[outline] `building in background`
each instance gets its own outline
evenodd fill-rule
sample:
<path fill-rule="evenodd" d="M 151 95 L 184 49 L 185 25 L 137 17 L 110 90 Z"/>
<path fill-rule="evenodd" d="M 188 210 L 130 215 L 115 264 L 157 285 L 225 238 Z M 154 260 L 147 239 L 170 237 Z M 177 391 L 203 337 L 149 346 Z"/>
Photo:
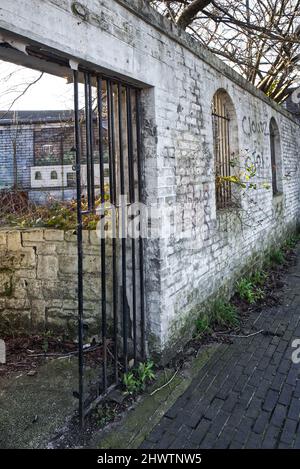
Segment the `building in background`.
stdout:
<path fill-rule="evenodd" d="M 75 195 L 76 182 L 75 175 L 74 128 L 72 111 L 0 111 L 0 190 L 21 190 L 27 192 L 29 199 L 35 202 L 42 203 L 50 197 L 60 200 L 71 200 Z M 82 186 L 86 186 L 86 148 L 85 123 L 83 119 L 81 128 L 82 180 Z M 99 187 L 99 155 L 97 126 L 94 126 L 94 143 L 95 185 Z M 104 149 L 104 157 L 106 163 L 108 159 L 107 144 Z M 107 123 L 103 122 L 103 130 L 105 137 L 107 132 Z"/>

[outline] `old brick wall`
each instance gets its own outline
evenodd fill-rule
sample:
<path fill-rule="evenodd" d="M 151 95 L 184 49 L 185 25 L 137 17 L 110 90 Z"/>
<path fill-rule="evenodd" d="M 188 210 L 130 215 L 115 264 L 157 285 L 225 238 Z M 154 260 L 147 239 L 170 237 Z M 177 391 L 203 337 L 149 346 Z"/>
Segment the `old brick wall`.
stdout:
<path fill-rule="evenodd" d="M 146 315 L 150 345 L 158 350 L 171 349 L 183 335 L 184 327 L 191 332 L 195 316 L 202 304 L 221 289 L 229 292 L 233 287 L 236 277 L 251 264 L 259 261 L 265 250 L 295 228 L 299 220 L 299 128 L 287 112 L 271 101 L 190 37 L 153 11 L 144 0 L 91 0 L 83 2 L 80 9 L 74 7 L 72 0 L 44 0 L 42 10 L 36 1 L 30 1 L 31 8 L 24 8 L 24 0 L 15 1 L 3 0 L 0 27 L 25 38 L 27 43 L 33 41 L 100 71 L 125 79 L 141 86 L 143 90 L 143 167 L 144 183 L 143 198 L 147 205 L 156 204 L 163 206 L 162 215 L 168 214 L 166 206 L 179 207 L 170 225 L 187 220 L 192 226 L 190 239 L 178 239 L 171 234 L 165 238 L 159 237 L 145 240 Z M 241 197 L 239 210 L 216 211 L 211 105 L 214 94 L 219 89 L 225 89 L 233 103 L 236 119 L 234 140 L 238 143 L 238 158 L 242 167 L 248 160 L 257 166 L 257 183 L 264 181 L 271 183 L 270 143 L 269 126 L 271 116 L 276 120 L 280 135 L 280 159 L 278 170 L 282 194 L 272 197 L 272 191 L 260 187 L 249 196 Z M 196 204 L 201 211 L 196 212 Z"/>
<path fill-rule="evenodd" d="M 21 130 L 16 126 L 10 126 L 8 127 L 0 126 L 0 153 L 1 157 L 0 174 L 0 188 L 11 188 L 14 183 L 14 153 L 16 154 L 17 168 L 17 180 L 19 187 L 26 189 L 30 187 L 30 168 L 34 163 L 33 136 L 33 128 L 30 126 L 24 126 Z"/>
<path fill-rule="evenodd" d="M 66 232 L 59 230 L 44 229 L 18 230 L 0 229 L 0 333 L 22 332 L 56 331 L 72 337 L 76 337 L 77 323 L 77 249 L 76 237 L 72 231 Z M 85 324 L 89 335 L 99 334 L 100 315 L 99 302 L 101 301 L 100 274 L 101 265 L 100 260 L 100 243 L 94 231 L 85 231 L 83 244 L 84 254 L 84 300 Z M 106 275 L 110 278 L 111 266 L 109 249 L 107 249 L 107 262 Z M 111 287 L 107 294 L 107 305 L 108 315 L 111 316 Z"/>

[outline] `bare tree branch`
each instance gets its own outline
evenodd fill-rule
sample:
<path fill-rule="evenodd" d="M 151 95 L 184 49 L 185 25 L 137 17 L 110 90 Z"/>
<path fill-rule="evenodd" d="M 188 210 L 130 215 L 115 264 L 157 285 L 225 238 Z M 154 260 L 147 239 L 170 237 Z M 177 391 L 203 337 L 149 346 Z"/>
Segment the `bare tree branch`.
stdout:
<path fill-rule="evenodd" d="M 5 118 L 14 105 L 21 97 L 25 95 L 27 91 L 39 81 L 40 81 L 44 74 L 44 72 L 41 72 L 39 76 L 33 81 L 26 85 L 26 86 L 22 92 L 15 98 L 14 98 L 6 112 L 0 116 L 0 120 Z"/>
<path fill-rule="evenodd" d="M 193 21 L 198 13 L 208 6 L 211 2 L 211 0 L 193 0 L 183 11 L 179 16 L 177 20 L 177 24 L 184 29 L 186 29 Z"/>
<path fill-rule="evenodd" d="M 248 80 L 276 101 L 280 102 L 289 94 L 289 88 L 298 82 L 300 78 L 299 68 L 300 58 L 299 48 L 300 44 L 300 0 L 260 0 L 254 1 L 232 0 L 149 0 L 150 4 L 176 24 L 185 29 L 199 41 L 244 76 Z"/>

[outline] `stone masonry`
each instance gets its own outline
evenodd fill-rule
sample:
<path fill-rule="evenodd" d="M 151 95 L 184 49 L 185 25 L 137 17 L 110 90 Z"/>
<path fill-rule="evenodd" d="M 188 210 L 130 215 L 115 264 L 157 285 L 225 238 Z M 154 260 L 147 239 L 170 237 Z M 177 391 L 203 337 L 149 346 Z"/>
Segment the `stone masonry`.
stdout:
<path fill-rule="evenodd" d="M 76 336 L 77 320 L 77 250 L 76 235 L 71 231 L 44 229 L 20 230 L 2 230 L 0 232 L 0 332 L 6 333 L 25 330 L 34 332 L 47 331 L 57 331 L 68 336 Z M 84 300 L 85 324 L 89 327 L 88 332 L 92 334 L 99 334 L 99 325 L 100 321 L 99 304 L 101 300 L 100 275 L 101 266 L 100 259 L 100 243 L 95 231 L 85 231 L 83 247 L 84 251 Z M 110 278 L 111 264 L 109 250 L 107 250 L 107 277 Z M 108 315 L 110 314 L 111 298 L 111 289 L 108 285 L 107 300 Z"/>
<path fill-rule="evenodd" d="M 144 0 L 93 0 L 78 2 L 70 0 L 44 0 L 42 9 L 37 0 L 30 0 L 30 9 L 24 0 L 1 0 L 0 31 L 22 40 L 28 45 L 41 46 L 43 51 L 50 50 L 61 57 L 71 59 L 92 70 L 115 76 L 142 87 L 142 145 L 143 201 L 148 205 L 159 206 L 164 227 L 180 229 L 186 222 L 190 234 L 189 238 L 177 238 L 172 232 L 163 238 L 159 235 L 145 241 L 145 267 L 146 311 L 149 345 L 157 351 L 174 350 L 180 341 L 192 332 L 195 318 L 203 304 L 221 291 L 229 296 L 237 277 L 258 264 L 265 251 L 272 245 L 278 243 L 287 233 L 295 230 L 299 220 L 299 126 L 287 112 L 269 99 L 189 36 L 160 16 Z M 239 206 L 234 210 L 216 210 L 215 186 L 214 149 L 212 122 L 212 100 L 218 90 L 224 90 L 232 103 L 230 138 L 240 168 L 249 163 L 255 165 L 257 189 L 243 196 L 239 192 Z M 275 120 L 279 133 L 277 149 L 277 174 L 280 193 L 275 197 L 263 184 L 271 184 L 272 169 L 269 131 L 271 118 Z M 14 52 L 14 61 L 45 69 L 45 62 Z M 70 69 L 57 66 L 57 74 L 70 77 Z M 11 55 L 3 48 L 6 59 L 13 60 Z M 177 211 L 168 219 L 168 209 Z M 45 262 L 57 262 L 46 255 Z"/>

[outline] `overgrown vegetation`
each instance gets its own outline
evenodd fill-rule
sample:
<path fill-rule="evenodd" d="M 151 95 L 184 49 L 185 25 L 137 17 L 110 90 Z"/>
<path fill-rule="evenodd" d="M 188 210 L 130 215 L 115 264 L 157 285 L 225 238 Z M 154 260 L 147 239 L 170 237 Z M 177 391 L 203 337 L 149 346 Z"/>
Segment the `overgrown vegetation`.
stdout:
<path fill-rule="evenodd" d="M 253 304 L 260 300 L 264 298 L 264 292 L 262 288 L 260 288 L 253 278 L 247 278 L 243 277 L 243 278 L 239 280 L 236 284 L 236 289 L 237 293 L 242 300 L 244 300 L 250 304 Z"/>
<path fill-rule="evenodd" d="M 8 210 L 4 210 L 4 207 L 1 207 L 1 225 L 7 225 L 14 226 L 18 228 L 26 228 L 45 227 L 57 229 L 68 230 L 76 229 L 77 223 L 77 201 L 73 200 L 66 202 L 57 201 L 57 200 L 49 198 L 47 202 L 43 205 L 36 205 L 29 202 L 25 209 L 24 206 L 21 211 L 17 210 L 13 211 Z M 92 213 L 84 216 L 83 219 L 83 229 L 95 230 L 100 219 L 100 214 Z M 81 206 L 83 211 L 88 210 L 88 204 L 87 200 L 84 196 L 81 201 Z M 101 201 L 98 197 L 95 202 L 96 209 L 101 205 Z M 110 196 L 106 193 L 105 199 L 108 201 Z"/>
<path fill-rule="evenodd" d="M 213 304 L 209 312 L 208 313 L 204 313 L 198 318 L 196 322 L 196 326 L 198 334 L 209 333 L 216 327 L 220 326 L 233 327 L 237 325 L 239 321 L 238 318 L 237 310 L 234 305 L 222 299 L 217 299 Z"/>
<path fill-rule="evenodd" d="M 104 403 L 96 408 L 95 415 L 96 420 L 100 428 L 104 427 L 107 423 L 111 422 L 115 417 L 116 415 L 116 411 L 108 404 L 110 403 Z"/>
<path fill-rule="evenodd" d="M 144 390 L 147 384 L 155 379 L 154 364 L 151 360 L 144 363 L 140 363 L 138 367 L 124 374 L 123 379 L 123 383 L 125 390 L 125 394 L 133 395 Z"/>
<path fill-rule="evenodd" d="M 273 264 L 282 265 L 285 261 L 285 255 L 283 250 L 279 248 L 275 249 L 273 249 L 270 253 L 270 260 L 271 264 Z"/>
<path fill-rule="evenodd" d="M 283 243 L 281 247 L 275 247 L 271 249 L 265 259 L 264 268 L 260 270 L 256 270 L 248 276 L 244 276 L 236 282 L 234 295 L 229 302 L 221 298 L 216 300 L 207 311 L 202 311 L 196 321 L 196 328 L 198 335 L 210 334 L 219 328 L 227 328 L 231 329 L 238 326 L 240 320 L 239 313 L 239 302 L 245 303 L 243 305 L 255 306 L 265 299 L 267 292 L 270 287 L 271 277 L 278 268 L 286 265 L 288 253 L 294 248 L 300 239 L 300 235 L 296 234 L 291 236 Z"/>

